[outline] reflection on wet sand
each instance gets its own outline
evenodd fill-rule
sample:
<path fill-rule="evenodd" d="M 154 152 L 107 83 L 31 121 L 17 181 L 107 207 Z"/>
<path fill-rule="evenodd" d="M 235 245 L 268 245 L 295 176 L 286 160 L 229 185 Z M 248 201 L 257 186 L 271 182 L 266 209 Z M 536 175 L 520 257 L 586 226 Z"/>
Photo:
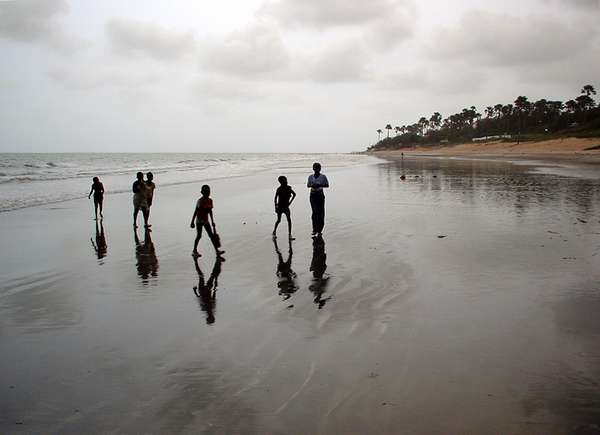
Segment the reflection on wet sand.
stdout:
<path fill-rule="evenodd" d="M 325 276 L 325 272 L 327 268 L 326 262 L 325 243 L 323 237 L 319 235 L 319 236 L 313 238 L 313 254 L 311 264 L 309 269 L 313 274 L 313 280 L 308 289 L 315 295 L 314 301 L 320 310 L 325 304 L 332 297 L 323 298 L 329 280 L 329 276 Z"/>
<path fill-rule="evenodd" d="M 209 279 L 206 281 L 198 262 L 198 257 L 194 257 L 194 262 L 198 277 L 198 285 L 193 287 L 194 293 L 199 299 L 201 311 L 206 312 L 206 324 L 213 324 L 215 321 L 216 295 L 218 284 L 218 278 L 221 272 L 223 259 L 221 257 L 217 256 Z"/>
<path fill-rule="evenodd" d="M 593 178 L 558 176 L 553 172 L 560 171 L 570 174 L 568 168 L 542 167 L 524 162 L 513 164 L 498 160 L 424 158 L 405 160 L 394 160 L 378 166 L 380 179 L 384 179 L 388 187 L 395 190 L 400 183 L 412 182 L 418 185 L 420 193 L 428 193 L 434 199 L 438 198 L 441 192 L 453 192 L 461 195 L 461 200 L 472 205 L 478 202 L 490 200 L 497 206 L 513 207 L 518 216 L 523 216 L 531 209 L 537 209 L 540 205 L 555 206 L 557 214 L 568 213 L 584 220 L 590 219 L 594 211 L 593 206 L 600 198 L 600 193 L 597 189 L 597 180 Z M 403 175 L 407 181 L 400 180 Z"/>
<path fill-rule="evenodd" d="M 107 244 L 102 220 L 100 220 L 100 225 L 97 220 L 95 223 L 95 242 L 93 238 L 90 239 L 95 252 L 98 259 L 99 260 L 103 259 L 107 254 Z"/>
<path fill-rule="evenodd" d="M 136 265 L 138 274 L 141 278 L 143 284 L 148 284 L 151 278 L 156 278 L 158 275 L 158 267 L 159 269 L 158 260 L 156 254 L 155 246 L 152 240 L 150 231 L 147 228 L 144 233 L 144 242 L 141 243 L 136 229 L 134 229 L 135 242 L 136 246 L 136 258 L 137 262 Z"/>
<path fill-rule="evenodd" d="M 276 237 L 273 241 L 276 253 L 278 257 L 278 262 L 276 274 L 279 279 L 277 286 L 279 290 L 278 293 L 285 300 L 289 299 L 299 288 L 295 281 L 297 274 L 291 269 L 293 253 L 291 240 L 288 241 L 289 245 L 288 256 L 287 261 L 284 261 L 283 256 L 278 246 Z"/>

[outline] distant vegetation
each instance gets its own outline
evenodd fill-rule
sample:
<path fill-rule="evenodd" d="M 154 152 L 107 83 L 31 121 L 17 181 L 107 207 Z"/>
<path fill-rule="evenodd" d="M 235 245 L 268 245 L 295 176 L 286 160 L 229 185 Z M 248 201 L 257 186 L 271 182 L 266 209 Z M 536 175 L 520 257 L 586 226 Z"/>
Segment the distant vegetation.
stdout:
<path fill-rule="evenodd" d="M 594 99 L 596 91 L 592 85 L 585 85 L 577 97 L 566 102 L 541 99 L 531 103 L 526 96 L 520 96 L 511 104 L 498 104 L 486 107 L 482 115 L 474 105 L 444 119 L 440 113 L 436 112 L 428 118 L 423 116 L 413 124 L 392 127 L 392 123 L 384 127 L 386 135 L 382 140 L 384 130 L 377 129 L 378 142 L 367 149 L 371 151 L 387 149 L 396 149 L 467 142 L 474 140 L 501 140 L 522 141 L 558 137 L 568 135 L 580 137 L 600 137 L 600 108 Z"/>

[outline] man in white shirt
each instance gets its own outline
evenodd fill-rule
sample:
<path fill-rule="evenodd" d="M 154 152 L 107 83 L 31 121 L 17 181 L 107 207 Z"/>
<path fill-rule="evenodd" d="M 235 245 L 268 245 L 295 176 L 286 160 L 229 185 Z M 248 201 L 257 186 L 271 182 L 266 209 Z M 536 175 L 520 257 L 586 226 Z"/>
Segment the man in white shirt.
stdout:
<path fill-rule="evenodd" d="M 310 200 L 312 211 L 312 224 L 313 230 L 312 232 L 313 236 L 317 235 L 321 235 L 324 226 L 325 210 L 325 196 L 322 188 L 329 188 L 328 178 L 323 174 L 321 174 L 321 164 L 317 162 L 313 164 L 314 174 L 311 174 L 308 178 L 307 187 L 310 188 Z"/>

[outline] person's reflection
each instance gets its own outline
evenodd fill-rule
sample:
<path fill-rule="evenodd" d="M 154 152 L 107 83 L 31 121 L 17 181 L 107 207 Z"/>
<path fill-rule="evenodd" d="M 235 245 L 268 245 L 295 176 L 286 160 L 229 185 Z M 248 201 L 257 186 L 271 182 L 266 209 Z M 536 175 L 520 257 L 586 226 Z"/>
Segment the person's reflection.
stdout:
<path fill-rule="evenodd" d="M 95 242 L 93 238 L 90 238 L 93 247 L 98 259 L 99 260 L 103 259 L 107 254 L 107 244 L 106 240 L 105 233 L 102 221 L 101 220 L 99 224 L 97 220 L 95 224 L 95 232 L 96 230 L 95 238 Z"/>
<path fill-rule="evenodd" d="M 284 261 L 282 254 L 278 248 L 277 239 L 273 238 L 276 253 L 278 257 L 278 262 L 276 274 L 279 279 L 277 286 L 279 290 L 278 294 L 282 296 L 284 301 L 288 299 L 297 291 L 298 287 L 295 281 L 297 274 L 291 269 L 293 252 L 292 247 L 292 240 L 289 241 L 289 248 L 287 261 Z"/>
<path fill-rule="evenodd" d="M 204 275 L 199 266 L 198 257 L 194 257 L 194 262 L 198 277 L 198 285 L 193 287 L 193 290 L 195 294 L 199 299 L 201 310 L 206 312 L 206 324 L 213 324 L 215 320 L 216 293 L 218 285 L 218 278 L 221 272 L 221 266 L 223 261 L 222 257 L 217 256 L 210 276 L 207 282 L 205 280 Z"/>
<path fill-rule="evenodd" d="M 323 237 L 319 235 L 319 236 L 313 238 L 313 255 L 309 271 L 310 270 L 313 274 L 313 280 L 311 285 L 309 285 L 309 289 L 315 296 L 314 301 L 320 310 L 331 297 L 323 298 L 328 283 L 329 277 L 324 275 L 327 268 L 326 262 L 325 243 Z"/>
<path fill-rule="evenodd" d="M 137 268 L 138 274 L 142 279 L 143 284 L 147 284 L 150 278 L 155 278 L 158 274 L 158 260 L 156 254 L 155 247 L 151 237 L 151 233 L 147 227 L 144 233 L 144 242 L 141 243 L 136 229 L 134 229 L 134 236 L 135 236 Z"/>

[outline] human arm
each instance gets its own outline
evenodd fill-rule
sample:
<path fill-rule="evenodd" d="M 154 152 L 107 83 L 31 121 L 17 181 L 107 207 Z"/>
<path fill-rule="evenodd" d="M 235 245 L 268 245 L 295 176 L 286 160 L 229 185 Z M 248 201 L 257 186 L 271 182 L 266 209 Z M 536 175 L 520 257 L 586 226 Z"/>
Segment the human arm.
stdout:
<path fill-rule="evenodd" d="M 313 187 L 313 183 L 310 175 L 308 178 L 307 185 L 308 189 L 309 188 Z"/>
<path fill-rule="evenodd" d="M 324 175 L 322 175 L 323 180 L 321 180 L 320 187 L 324 188 L 328 188 L 329 186 L 328 180 L 326 176 Z"/>
<path fill-rule="evenodd" d="M 212 207 L 208 212 L 208 214 L 212 223 L 213 230 L 215 227 L 215 223 L 213 213 Z"/>
<path fill-rule="evenodd" d="M 198 208 L 196 207 L 193 214 L 191 221 L 190 227 L 193 228 L 195 227 L 195 219 L 197 215 L 198 211 Z"/>
<path fill-rule="evenodd" d="M 279 194 L 279 189 L 277 189 L 274 197 L 274 205 L 277 210 L 277 201 Z"/>
<path fill-rule="evenodd" d="M 290 189 L 292 196 L 290 200 L 289 204 L 290 206 L 296 197 L 297 196 L 294 190 L 292 189 Z"/>
<path fill-rule="evenodd" d="M 103 185 L 104 184 L 100 183 L 100 193 L 103 194 L 104 194 L 105 190 Z"/>
<path fill-rule="evenodd" d="M 89 200 L 93 192 L 94 188 L 93 184 L 91 188 L 91 189 L 88 195 L 88 198 Z"/>

